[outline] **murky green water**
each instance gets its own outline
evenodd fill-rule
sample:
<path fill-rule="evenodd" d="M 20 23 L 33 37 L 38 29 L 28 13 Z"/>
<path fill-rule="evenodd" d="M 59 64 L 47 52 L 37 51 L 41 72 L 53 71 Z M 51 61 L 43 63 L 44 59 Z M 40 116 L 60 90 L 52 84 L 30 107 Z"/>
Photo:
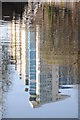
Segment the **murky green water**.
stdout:
<path fill-rule="evenodd" d="M 37 4 L 32 6 L 31 3 L 21 6 L 19 5 L 18 10 L 20 6 L 21 11 L 17 10 L 17 6 L 11 10 L 11 7 L 9 7 L 11 11 L 9 17 L 9 11 L 5 12 L 7 6 L 11 6 L 11 2 L 10 4 L 3 4 L 3 19 L 8 20 L 7 22 L 1 21 L 0 24 L 0 29 L 1 33 L 0 40 L 0 47 L 1 45 L 0 53 L 2 57 L 2 62 L 0 66 L 2 69 L 2 74 L 0 73 L 1 78 L 0 79 L 0 83 L 3 93 L 1 94 L 2 98 L 0 103 L 1 115 L 4 118 L 47 118 L 45 117 L 54 118 L 78 118 L 78 93 L 79 73 L 79 52 L 78 29 L 78 14 L 77 10 L 76 3 L 72 4 L 67 4 L 59 5 L 59 4 L 55 6 L 54 3 L 50 4 L 44 3 L 46 4 Z"/>

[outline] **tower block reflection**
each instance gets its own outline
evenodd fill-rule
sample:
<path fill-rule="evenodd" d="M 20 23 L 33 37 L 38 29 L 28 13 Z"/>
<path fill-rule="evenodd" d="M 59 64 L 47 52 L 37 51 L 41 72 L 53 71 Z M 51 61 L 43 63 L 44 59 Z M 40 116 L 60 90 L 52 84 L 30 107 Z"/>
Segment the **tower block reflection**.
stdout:
<path fill-rule="evenodd" d="M 31 105 L 33 108 L 38 107 L 43 104 L 51 102 L 53 102 L 64 99 L 70 96 L 66 95 L 64 95 L 59 93 L 59 65 L 51 64 L 48 65 L 48 64 L 41 60 L 40 55 L 40 26 L 38 25 L 36 25 L 36 34 L 33 29 L 32 31 L 31 29 L 30 35 L 32 36 L 29 36 L 29 55 L 30 53 L 29 60 L 29 101 Z"/>

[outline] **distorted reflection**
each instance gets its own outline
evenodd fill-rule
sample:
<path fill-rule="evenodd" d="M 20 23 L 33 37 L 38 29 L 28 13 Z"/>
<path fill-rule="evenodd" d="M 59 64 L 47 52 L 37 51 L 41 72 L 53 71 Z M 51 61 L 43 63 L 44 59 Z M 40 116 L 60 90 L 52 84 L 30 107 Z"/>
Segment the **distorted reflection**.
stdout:
<path fill-rule="evenodd" d="M 33 108 L 39 107 L 44 104 L 54 102 L 63 101 L 71 97 L 71 94 L 65 93 L 61 90 L 75 89 L 74 88 L 79 82 L 79 57 L 78 36 L 78 21 L 77 14 L 76 3 L 70 4 L 66 3 L 63 4 L 63 8 L 60 4 L 55 5 L 55 3 L 50 4 L 46 3 L 44 4 L 38 3 L 32 4 L 34 3 L 30 3 L 26 4 L 22 13 L 22 15 L 18 14 L 15 13 L 17 12 L 13 12 L 13 15 L 7 25 L 8 29 L 8 34 L 7 38 L 8 40 L 2 42 L 2 69 L 3 75 L 1 75 L 7 79 L 3 80 L 4 84 L 11 85 L 12 81 L 8 80 L 9 70 L 9 66 L 14 65 L 19 77 L 22 81 L 25 86 L 26 86 L 25 91 L 29 93 L 29 95 L 28 99 L 31 106 Z M 8 91 L 7 87 L 3 86 L 4 91 Z"/>

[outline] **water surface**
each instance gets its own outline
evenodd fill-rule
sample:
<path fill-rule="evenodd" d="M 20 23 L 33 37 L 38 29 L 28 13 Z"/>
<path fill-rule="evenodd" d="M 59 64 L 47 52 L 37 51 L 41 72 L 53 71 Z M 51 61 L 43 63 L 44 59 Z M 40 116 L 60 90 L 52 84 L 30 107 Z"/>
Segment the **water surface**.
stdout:
<path fill-rule="evenodd" d="M 22 9 L 17 10 L 17 6 L 12 9 L 9 7 L 11 10 L 11 15 L 4 10 L 3 14 L 3 18 L 5 21 L 0 21 L 0 28 L 1 34 L 0 38 L 1 44 L 1 49 L 0 53 L 2 56 L 2 83 L 2 92 L 3 90 L 2 99 L 2 103 L 0 106 L 2 106 L 2 117 L 5 118 L 62 118 L 78 118 L 78 92 L 79 74 L 78 69 L 79 71 L 79 58 L 78 35 L 78 24 L 76 4 L 77 3 L 73 4 L 73 7 L 67 5 L 67 9 L 64 4 L 64 9 L 58 5 L 56 7 L 53 2 L 50 6 L 50 4 L 35 4 L 27 3 L 29 4 L 24 4 L 20 7 L 20 5 L 18 6 Z M 8 4 L 3 4 L 3 8 L 4 8 Z"/>

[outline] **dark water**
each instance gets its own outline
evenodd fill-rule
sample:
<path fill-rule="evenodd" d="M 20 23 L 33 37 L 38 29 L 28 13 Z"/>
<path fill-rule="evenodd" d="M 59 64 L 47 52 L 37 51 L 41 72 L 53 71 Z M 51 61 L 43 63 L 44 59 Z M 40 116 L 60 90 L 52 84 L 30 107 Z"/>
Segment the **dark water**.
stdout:
<path fill-rule="evenodd" d="M 58 5 L 54 6 L 54 3 L 50 4 L 44 3 L 46 4 L 33 3 L 33 6 L 31 3 L 19 4 L 14 4 L 12 8 L 12 3 L 6 4 L 6 2 L 3 6 L 3 20 L 5 21 L 0 21 L 0 29 L 1 33 L 0 38 L 0 47 L 1 45 L 0 53 L 2 57 L 2 62 L 0 66 L 2 69 L 2 74 L 0 73 L 1 78 L 0 79 L 0 83 L 3 93 L 1 94 L 2 98 L 0 103 L 0 107 L 1 111 L 0 113 L 3 118 L 47 118 L 45 117 L 54 118 L 78 118 L 78 94 L 79 72 L 79 56 L 80 48 L 79 50 L 78 29 L 78 14 L 77 10 L 76 3 L 72 4 L 62 5 L 64 6 Z M 9 7 L 9 11 L 6 11 L 7 7 Z"/>

